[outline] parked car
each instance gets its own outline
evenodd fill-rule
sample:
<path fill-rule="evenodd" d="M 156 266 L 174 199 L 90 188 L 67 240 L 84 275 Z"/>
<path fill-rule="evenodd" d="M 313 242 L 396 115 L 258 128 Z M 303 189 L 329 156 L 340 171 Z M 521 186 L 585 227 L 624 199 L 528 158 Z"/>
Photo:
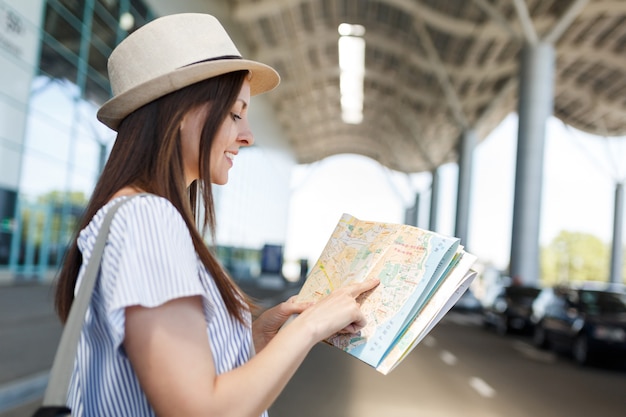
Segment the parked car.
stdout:
<path fill-rule="evenodd" d="M 510 285 L 502 288 L 493 299 L 487 301 L 483 311 L 483 322 L 486 327 L 494 327 L 498 333 L 503 335 L 512 331 L 523 332 L 529 330 L 531 322 L 530 319 L 532 303 L 541 291 L 539 287 L 520 285 Z"/>
<path fill-rule="evenodd" d="M 460 297 L 452 308 L 453 310 L 461 312 L 474 313 L 480 313 L 482 310 L 482 305 L 480 301 L 474 294 L 471 289 L 468 288 Z"/>
<path fill-rule="evenodd" d="M 533 306 L 532 319 L 534 323 L 533 343 L 539 348 L 549 348 L 570 353 L 575 361 L 583 366 L 598 359 L 619 360 L 626 360 L 626 293 L 616 288 L 606 288 L 602 289 L 582 286 L 577 288 L 569 287 L 557 287 L 546 289 L 538 296 Z"/>

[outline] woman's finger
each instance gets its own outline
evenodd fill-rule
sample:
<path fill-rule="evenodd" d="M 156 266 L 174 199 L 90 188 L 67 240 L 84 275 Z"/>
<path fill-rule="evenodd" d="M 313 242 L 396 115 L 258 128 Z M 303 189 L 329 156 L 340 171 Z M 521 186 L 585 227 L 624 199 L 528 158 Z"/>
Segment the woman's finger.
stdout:
<path fill-rule="evenodd" d="M 349 291 L 352 296 L 356 298 L 361 294 L 374 288 L 380 284 L 380 279 L 368 279 L 362 282 L 351 284 L 349 287 Z"/>

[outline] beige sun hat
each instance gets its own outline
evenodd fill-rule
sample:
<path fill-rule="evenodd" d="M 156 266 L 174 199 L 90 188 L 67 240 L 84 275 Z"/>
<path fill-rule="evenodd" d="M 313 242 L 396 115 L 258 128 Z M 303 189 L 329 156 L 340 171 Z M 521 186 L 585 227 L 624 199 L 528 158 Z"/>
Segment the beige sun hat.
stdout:
<path fill-rule="evenodd" d="M 250 70 L 251 95 L 261 94 L 274 88 L 281 82 L 278 73 L 268 65 L 244 59 L 219 21 L 209 14 L 184 13 L 165 16 L 151 21 L 131 34 L 114 49 L 108 60 L 108 71 L 113 97 L 101 106 L 97 114 L 98 120 L 115 131 L 123 119 L 138 108 L 158 98 L 192 84 L 219 75 L 240 70 Z"/>

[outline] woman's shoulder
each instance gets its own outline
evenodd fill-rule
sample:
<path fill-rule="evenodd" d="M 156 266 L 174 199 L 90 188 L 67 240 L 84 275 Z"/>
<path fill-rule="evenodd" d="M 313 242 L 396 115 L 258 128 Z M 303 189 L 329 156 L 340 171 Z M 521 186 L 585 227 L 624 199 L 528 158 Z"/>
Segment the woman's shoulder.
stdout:
<path fill-rule="evenodd" d="M 166 198 L 152 194 L 142 193 L 144 194 L 126 195 L 113 198 L 98 210 L 89 223 L 79 234 L 79 247 L 95 239 L 107 213 L 118 203 L 123 202 L 115 214 L 111 224 L 111 229 L 114 236 L 116 231 L 133 230 L 137 232 L 146 232 L 166 227 L 170 233 L 178 233 L 183 232 L 186 236 L 188 232 L 183 218 L 174 205 Z"/>
<path fill-rule="evenodd" d="M 180 216 L 178 211 L 171 201 L 164 197 L 146 193 L 137 194 L 128 196 L 120 196 L 109 201 L 101 210 L 105 208 L 105 213 L 118 202 L 123 202 L 122 206 L 120 206 L 119 212 L 125 216 L 129 216 L 173 215 Z"/>
<path fill-rule="evenodd" d="M 112 222 L 112 229 L 116 228 L 131 229 L 135 231 L 145 231 L 156 228 L 163 230 L 167 230 L 171 233 L 179 233 L 176 231 L 184 231 L 186 235 L 187 227 L 183 217 L 179 211 L 169 199 L 152 194 L 140 194 L 132 196 L 118 198 L 126 199 L 115 215 Z M 115 204 L 117 199 L 115 199 L 109 202 L 109 210 L 114 203 Z"/>

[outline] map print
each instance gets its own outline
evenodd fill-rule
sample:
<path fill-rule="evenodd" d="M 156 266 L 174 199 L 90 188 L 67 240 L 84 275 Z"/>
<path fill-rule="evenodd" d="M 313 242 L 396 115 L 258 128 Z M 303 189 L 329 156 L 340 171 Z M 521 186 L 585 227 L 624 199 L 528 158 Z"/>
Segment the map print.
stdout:
<path fill-rule="evenodd" d="M 378 287 L 362 295 L 359 300 L 368 323 L 358 335 L 337 334 L 326 341 L 374 367 L 378 366 L 400 336 L 404 334 L 447 276 L 452 272 L 465 253 L 460 245 L 459 239 L 445 236 L 415 227 L 390 223 L 362 221 L 348 214 L 343 214 L 319 259 L 311 270 L 298 296 L 299 301 L 317 301 L 339 287 L 371 278 L 378 278 L 381 282 Z M 404 355 L 396 348 L 394 356 L 400 359 Z M 412 340 L 404 340 L 407 349 L 412 345 Z M 459 286 L 455 284 L 449 291 L 454 292 Z"/>

